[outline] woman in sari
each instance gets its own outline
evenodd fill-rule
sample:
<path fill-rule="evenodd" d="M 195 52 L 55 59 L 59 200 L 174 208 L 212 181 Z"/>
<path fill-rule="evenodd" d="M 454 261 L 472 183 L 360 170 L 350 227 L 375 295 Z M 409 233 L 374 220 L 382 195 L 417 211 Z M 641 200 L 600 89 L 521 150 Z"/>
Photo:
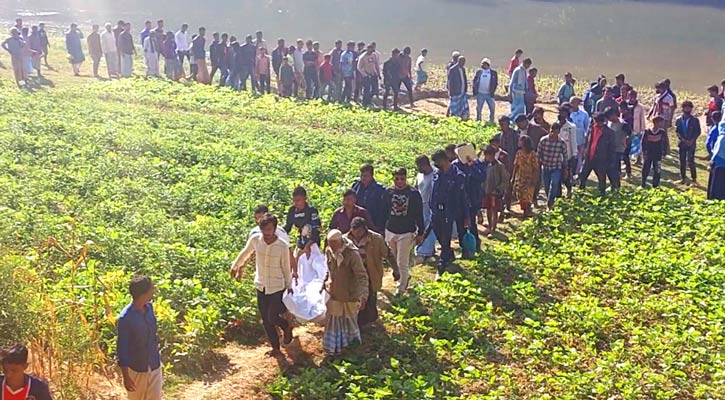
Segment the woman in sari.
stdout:
<path fill-rule="evenodd" d="M 524 135 L 519 138 L 519 149 L 516 154 L 513 168 L 512 183 L 514 189 L 525 217 L 531 216 L 531 199 L 533 199 L 537 184 L 539 172 L 539 165 L 536 152 L 534 150 L 533 144 L 529 136 Z"/>

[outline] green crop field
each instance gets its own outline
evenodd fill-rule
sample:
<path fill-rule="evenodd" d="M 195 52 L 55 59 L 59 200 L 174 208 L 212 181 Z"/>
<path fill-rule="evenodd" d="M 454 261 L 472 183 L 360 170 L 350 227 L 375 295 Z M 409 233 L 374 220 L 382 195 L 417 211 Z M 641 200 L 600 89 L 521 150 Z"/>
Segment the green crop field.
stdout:
<path fill-rule="evenodd" d="M 92 398 L 87 388 L 91 374 L 113 370 L 115 316 L 128 301 L 127 280 L 139 270 L 152 276 L 160 286 L 155 306 L 159 318 L 163 357 L 170 379 L 206 368 L 213 352 L 226 340 L 263 343 L 250 276 L 239 284 L 229 278 L 228 267 L 245 240 L 252 223 L 252 208 L 266 202 L 280 216 L 288 205 L 294 186 L 305 185 L 325 224 L 363 161 L 376 164 L 380 181 L 390 184 L 389 172 L 398 165 L 412 169 L 415 156 L 464 140 L 481 144 L 495 132 L 474 123 L 416 115 L 376 112 L 315 102 L 299 103 L 270 96 L 256 97 L 210 87 L 141 79 L 70 85 L 34 93 L 15 90 L 7 80 L 2 81 L 0 111 L 0 342 L 27 341 L 38 354 L 33 366 L 52 377 L 58 399 Z M 416 286 L 411 295 L 386 303 L 380 327 L 366 336 L 365 344 L 333 362 L 284 374 L 260 390 L 273 397 L 303 399 L 678 399 L 725 398 L 725 329 L 725 253 L 724 204 L 705 201 L 699 194 L 629 189 L 600 199 L 587 192 L 524 224 L 504 242 L 489 242 L 479 260 L 461 263 L 464 272 Z"/>

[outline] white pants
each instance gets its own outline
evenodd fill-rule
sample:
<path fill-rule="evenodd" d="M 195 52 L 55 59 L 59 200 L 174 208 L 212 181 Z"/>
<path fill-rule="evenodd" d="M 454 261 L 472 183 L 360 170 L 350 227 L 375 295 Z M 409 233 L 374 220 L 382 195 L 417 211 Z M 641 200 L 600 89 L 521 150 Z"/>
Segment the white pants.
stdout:
<path fill-rule="evenodd" d="M 147 52 L 144 56 L 146 65 L 147 67 L 146 76 L 159 76 L 159 60 L 158 53 L 153 53 Z"/>
<path fill-rule="evenodd" d="M 129 54 L 122 54 L 121 57 L 121 75 L 124 77 L 131 77 L 133 73 L 133 55 Z"/>
<path fill-rule="evenodd" d="M 129 374 L 135 385 L 136 390 L 133 392 L 128 392 L 128 400 L 162 400 L 162 387 L 163 383 L 162 368 L 160 367 L 155 370 L 142 373 L 129 369 Z"/>
<path fill-rule="evenodd" d="M 397 293 L 400 294 L 404 293 L 407 289 L 408 283 L 410 276 L 411 261 L 412 259 L 411 255 L 414 248 L 416 235 L 414 232 L 401 234 L 396 234 L 386 230 L 385 235 L 385 239 L 392 252 L 395 257 L 400 273 L 400 279 L 397 288 Z"/>

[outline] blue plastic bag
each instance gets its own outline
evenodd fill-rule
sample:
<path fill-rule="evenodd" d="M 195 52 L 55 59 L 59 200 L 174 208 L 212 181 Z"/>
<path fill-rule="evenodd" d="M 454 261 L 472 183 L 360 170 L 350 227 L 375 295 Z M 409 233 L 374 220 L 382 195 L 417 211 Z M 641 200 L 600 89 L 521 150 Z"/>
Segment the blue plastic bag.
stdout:
<path fill-rule="evenodd" d="M 467 230 L 461 242 L 463 257 L 465 259 L 472 259 L 475 257 L 476 247 L 476 241 L 475 237 L 471 231 Z"/>

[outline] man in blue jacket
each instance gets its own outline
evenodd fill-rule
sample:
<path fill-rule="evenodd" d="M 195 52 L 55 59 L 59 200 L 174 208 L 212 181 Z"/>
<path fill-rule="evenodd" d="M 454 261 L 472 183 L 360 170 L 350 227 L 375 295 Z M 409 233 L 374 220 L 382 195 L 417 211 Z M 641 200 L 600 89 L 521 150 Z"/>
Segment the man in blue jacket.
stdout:
<path fill-rule="evenodd" d="M 360 179 L 355 181 L 351 188 L 355 192 L 357 197 L 356 204 L 366 209 L 371 217 L 372 222 L 370 228 L 377 233 L 384 234 L 386 224 L 389 214 L 389 209 L 385 208 L 387 203 L 388 205 L 386 188 L 374 179 L 374 167 L 370 164 L 363 164 L 360 169 Z"/>
<path fill-rule="evenodd" d="M 466 179 L 462 172 L 453 166 L 447 156 L 445 151 L 441 149 L 435 152 L 432 157 L 434 163 L 438 170 L 434 178 L 433 187 L 430 203 L 432 211 L 431 225 L 427 228 L 427 232 L 434 231 L 441 247 L 441 255 L 437 277 L 443 274 L 455 257 L 451 244 L 453 225 L 455 221 L 458 230 L 459 238 L 463 238 L 470 222 L 469 214 L 470 206 L 467 199 L 466 190 Z"/>
<path fill-rule="evenodd" d="M 476 227 L 475 221 L 482 206 L 483 194 L 483 185 L 486 179 L 486 165 L 480 161 L 477 157 L 472 158 L 464 152 L 460 150 L 473 146 L 469 144 L 463 144 L 457 146 L 458 159 L 453 162 L 453 166 L 463 173 L 465 180 L 465 191 L 468 205 L 469 205 L 467 217 L 471 220 L 471 226 Z M 481 247 L 481 240 L 477 229 L 470 229 L 476 240 L 476 251 L 480 253 Z M 470 151 L 471 155 L 475 156 L 475 148 Z M 458 235 L 459 241 L 462 240 L 463 236 Z"/>

